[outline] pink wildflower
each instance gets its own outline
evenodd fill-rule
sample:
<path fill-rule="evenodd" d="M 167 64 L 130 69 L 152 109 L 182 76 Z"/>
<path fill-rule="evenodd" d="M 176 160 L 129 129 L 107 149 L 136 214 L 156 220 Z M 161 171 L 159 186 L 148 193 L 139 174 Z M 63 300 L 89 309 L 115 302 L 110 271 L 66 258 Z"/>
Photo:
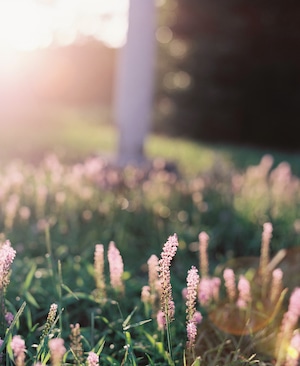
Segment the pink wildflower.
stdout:
<path fill-rule="evenodd" d="M 156 316 L 157 323 L 158 327 L 159 330 L 163 330 L 165 328 L 166 324 L 165 315 L 163 311 L 159 310 Z"/>
<path fill-rule="evenodd" d="M 155 291 L 157 282 L 158 280 L 158 257 L 155 255 L 151 255 L 147 262 L 148 266 L 148 281 L 152 292 Z"/>
<path fill-rule="evenodd" d="M 197 296 L 197 292 L 199 281 L 199 277 L 198 270 L 193 265 L 189 271 L 188 270 L 187 281 L 187 298 L 186 303 L 187 321 L 192 320 L 194 314 L 196 310 L 195 307 Z"/>
<path fill-rule="evenodd" d="M 104 246 L 101 244 L 96 244 L 95 248 L 94 257 L 94 275 L 97 291 L 98 289 L 97 295 L 102 298 L 106 296 L 105 289 L 104 267 Z"/>
<path fill-rule="evenodd" d="M 198 299 L 201 305 L 205 307 L 209 305 L 210 304 L 212 300 L 217 301 L 218 301 L 219 297 L 219 292 L 221 281 L 219 278 L 215 277 L 211 278 L 205 277 L 206 278 L 201 278 L 199 285 L 198 295 Z"/>
<path fill-rule="evenodd" d="M 7 240 L 2 244 L 0 244 L 0 290 L 5 290 L 9 283 L 9 272 L 14 259 L 16 254 L 16 251 L 11 247 L 11 243 Z"/>
<path fill-rule="evenodd" d="M 286 356 L 285 366 L 298 366 L 298 362 L 300 359 L 300 333 L 295 333 L 292 338 L 290 344 L 288 348 L 287 357 Z"/>
<path fill-rule="evenodd" d="M 219 295 L 220 291 L 221 281 L 219 277 L 213 277 L 211 280 L 212 294 L 213 300 L 217 302 L 219 299 Z"/>
<path fill-rule="evenodd" d="M 187 288 L 186 287 L 182 289 L 182 297 L 186 302 L 187 296 Z"/>
<path fill-rule="evenodd" d="M 89 352 L 89 354 L 87 358 L 87 360 L 88 366 L 98 366 L 99 364 L 99 357 L 96 353 L 92 352 Z"/>
<path fill-rule="evenodd" d="M 12 339 L 11 344 L 10 344 L 13 351 L 15 361 L 15 365 L 17 366 L 21 366 L 25 365 L 25 350 L 26 352 L 25 342 L 19 335 L 15 335 Z"/>
<path fill-rule="evenodd" d="M 14 319 L 14 315 L 10 312 L 7 312 L 5 315 L 5 319 L 8 325 L 9 326 L 10 326 Z"/>
<path fill-rule="evenodd" d="M 141 298 L 141 300 L 142 302 L 148 304 L 146 303 L 151 303 L 151 299 L 150 286 L 146 285 L 142 287 Z"/>
<path fill-rule="evenodd" d="M 157 311 L 158 305 L 158 300 L 160 296 L 161 292 L 161 288 L 158 273 L 158 263 L 159 261 L 157 256 L 155 255 L 151 255 L 147 262 L 148 266 L 148 282 L 150 290 L 150 298 L 149 298 L 153 311 L 154 315 Z"/>
<path fill-rule="evenodd" d="M 193 316 L 193 320 L 196 324 L 200 324 L 203 318 L 202 314 L 198 311 L 195 311 L 194 315 Z"/>
<path fill-rule="evenodd" d="M 123 294 L 125 290 L 122 278 L 124 270 L 124 267 L 123 260 L 120 253 L 115 244 L 112 240 L 109 244 L 108 253 L 108 258 L 110 273 L 110 283 L 113 289 Z"/>
<path fill-rule="evenodd" d="M 198 237 L 199 237 L 199 242 L 200 262 L 200 266 L 201 276 L 204 277 L 208 276 L 208 269 L 209 265 L 207 252 L 209 237 L 207 233 L 205 232 L 201 232 Z"/>
<path fill-rule="evenodd" d="M 51 356 L 52 366 L 60 366 L 64 355 L 66 353 L 66 349 L 64 346 L 64 340 L 61 338 L 53 338 L 49 340 L 48 345 L 50 350 Z"/>
<path fill-rule="evenodd" d="M 263 281 L 266 282 L 268 279 L 266 275 L 267 275 L 267 267 L 269 263 L 269 258 L 270 240 L 271 242 L 273 228 L 271 223 L 268 222 L 263 225 L 262 241 L 261 246 L 260 263 L 259 267 L 260 273 L 263 277 Z"/>
<path fill-rule="evenodd" d="M 172 295 L 172 288 L 170 280 L 170 270 L 171 262 L 177 251 L 178 246 L 178 242 L 177 235 L 175 234 L 169 237 L 167 241 L 164 245 L 163 250 L 161 254 L 161 258 L 159 261 L 158 271 L 161 284 L 161 310 L 163 311 L 167 323 L 171 322 L 174 318 L 175 310 L 175 306 Z"/>
<path fill-rule="evenodd" d="M 195 306 L 197 297 L 197 293 L 199 281 L 199 277 L 198 270 L 193 265 L 188 272 L 187 279 L 187 299 L 186 303 L 187 321 L 187 340 L 188 338 L 187 347 L 190 350 L 192 350 L 194 346 L 197 332 L 196 319 L 194 318 L 196 310 Z"/>
<path fill-rule="evenodd" d="M 187 330 L 187 337 L 188 341 L 187 344 L 187 348 L 190 350 L 192 350 L 195 345 L 195 342 L 197 334 L 197 326 L 195 322 L 193 321 L 189 321 L 186 328 Z"/>
<path fill-rule="evenodd" d="M 251 300 L 251 290 L 249 281 L 244 277 L 246 276 L 241 275 L 238 283 L 239 297 L 238 295 L 237 306 L 240 308 L 245 308 Z"/>
<path fill-rule="evenodd" d="M 233 270 L 229 268 L 226 268 L 223 273 L 224 281 L 225 281 L 225 285 L 227 292 L 228 297 L 230 301 L 233 301 L 235 299 L 236 295 L 236 288 L 235 279 L 235 275 Z"/>
<path fill-rule="evenodd" d="M 276 302 L 282 290 L 282 286 L 283 272 L 280 268 L 277 268 L 273 270 L 272 275 L 272 279 L 270 293 L 270 298 L 271 302 Z"/>
<path fill-rule="evenodd" d="M 286 313 L 284 314 L 279 333 L 277 337 L 277 346 L 276 344 L 277 356 L 278 362 L 283 361 L 286 355 L 286 350 L 290 343 L 292 339 L 294 331 L 297 325 L 300 315 L 300 287 L 295 288 L 290 297 L 288 309 Z"/>
<path fill-rule="evenodd" d="M 205 277 L 203 279 L 202 277 L 199 284 L 198 299 L 199 301 L 202 306 L 208 306 L 212 298 L 211 285 L 211 281 L 209 278 Z"/>

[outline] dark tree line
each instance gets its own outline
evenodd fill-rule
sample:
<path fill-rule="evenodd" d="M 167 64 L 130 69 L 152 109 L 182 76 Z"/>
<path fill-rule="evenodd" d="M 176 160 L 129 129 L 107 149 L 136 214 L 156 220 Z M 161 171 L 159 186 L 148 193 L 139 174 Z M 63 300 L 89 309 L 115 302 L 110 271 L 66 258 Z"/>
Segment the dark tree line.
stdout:
<path fill-rule="evenodd" d="M 297 133 L 300 118 L 300 2 L 291 0 L 283 1 L 253 0 L 249 1 L 231 0 L 226 1 L 214 0 L 167 0 L 161 11 L 161 25 L 168 25 L 170 31 L 169 38 L 165 26 L 160 30 L 165 32 L 165 38 L 161 37 L 159 73 L 157 98 L 158 110 L 155 129 L 178 135 L 183 135 L 207 141 L 231 142 L 288 149 L 293 150 L 300 149 L 300 141 Z"/>

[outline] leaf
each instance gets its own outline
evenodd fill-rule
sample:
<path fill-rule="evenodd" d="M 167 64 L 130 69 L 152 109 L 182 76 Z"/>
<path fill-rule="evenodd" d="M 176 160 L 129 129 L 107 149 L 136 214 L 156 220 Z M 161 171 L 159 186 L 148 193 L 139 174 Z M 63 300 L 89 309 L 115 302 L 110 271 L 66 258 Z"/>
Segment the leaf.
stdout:
<path fill-rule="evenodd" d="M 26 293 L 25 291 L 25 297 L 28 303 L 29 303 L 38 309 L 40 307 L 39 305 L 31 293 L 27 291 Z"/>
<path fill-rule="evenodd" d="M 24 293 L 28 290 L 32 282 L 32 280 L 35 274 L 37 266 L 36 265 L 32 265 L 32 266 L 26 277 L 24 282 L 23 283 L 22 289 Z"/>

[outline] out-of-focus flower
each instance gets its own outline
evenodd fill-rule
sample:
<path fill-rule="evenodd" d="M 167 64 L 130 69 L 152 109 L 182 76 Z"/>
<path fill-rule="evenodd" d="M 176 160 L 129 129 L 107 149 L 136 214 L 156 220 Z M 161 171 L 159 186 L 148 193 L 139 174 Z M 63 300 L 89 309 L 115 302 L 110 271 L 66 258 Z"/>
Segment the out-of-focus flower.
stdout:
<path fill-rule="evenodd" d="M 156 317 L 158 328 L 159 330 L 163 330 L 164 329 L 166 325 L 166 321 L 164 312 L 161 310 L 160 309 L 157 313 Z"/>
<path fill-rule="evenodd" d="M 96 244 L 95 248 L 94 257 L 94 277 L 96 285 L 97 293 L 97 298 L 102 299 L 106 297 L 106 288 L 105 284 L 104 267 L 104 246 L 101 244 Z"/>
<path fill-rule="evenodd" d="M 114 242 L 112 240 L 109 244 L 108 253 L 108 258 L 110 273 L 110 283 L 113 289 L 122 294 L 124 294 L 125 290 L 123 280 L 122 278 L 124 270 L 124 266 L 122 257 Z"/>
<path fill-rule="evenodd" d="M 280 330 L 277 336 L 276 350 L 278 362 L 283 362 L 287 355 L 287 351 L 293 337 L 293 334 L 298 322 L 300 315 L 300 287 L 296 287 L 293 291 L 290 297 L 288 309 L 286 313 L 284 314 L 281 325 Z"/>
<path fill-rule="evenodd" d="M 50 350 L 52 366 L 60 366 L 64 355 L 66 353 L 66 349 L 64 345 L 64 340 L 61 338 L 53 338 L 49 340 L 48 345 Z"/>
<path fill-rule="evenodd" d="M 260 261 L 259 268 L 260 275 L 262 276 L 263 282 L 265 285 L 268 281 L 268 268 L 269 260 L 270 240 L 271 242 L 273 228 L 271 223 L 269 222 L 268 222 L 263 225 L 263 229 L 261 247 Z"/>
<path fill-rule="evenodd" d="M 199 237 L 199 242 L 200 262 L 200 267 L 201 277 L 203 278 L 208 276 L 209 266 L 209 264 L 207 252 L 209 237 L 207 233 L 205 232 L 201 232 L 198 237 Z"/>
<path fill-rule="evenodd" d="M 272 278 L 270 290 L 270 298 L 271 302 L 276 302 L 282 290 L 283 286 L 282 282 L 283 276 L 283 271 L 279 268 L 277 268 L 273 270 L 272 274 Z"/>
<path fill-rule="evenodd" d="M 70 339 L 71 341 L 70 348 L 75 357 L 76 362 L 82 362 L 83 360 L 83 352 L 82 339 L 80 327 L 79 323 L 74 324 L 76 325 L 71 324 L 70 326 L 71 330 Z"/>
<path fill-rule="evenodd" d="M 18 335 L 16 335 L 12 337 L 11 344 L 10 344 L 13 351 L 15 363 L 16 366 L 21 366 L 25 365 L 25 358 L 26 356 L 25 351 L 26 353 L 25 341 Z"/>
<path fill-rule="evenodd" d="M 150 302 L 152 306 L 153 313 L 156 314 L 158 305 L 158 300 L 161 292 L 161 288 L 158 273 L 158 265 L 159 261 L 157 256 L 155 255 L 151 255 L 147 262 L 148 266 L 148 281 L 150 289 Z"/>
<path fill-rule="evenodd" d="M 87 359 L 87 365 L 90 366 L 98 366 L 99 364 L 99 356 L 95 353 L 93 352 L 89 352 Z"/>
<path fill-rule="evenodd" d="M 247 280 L 245 276 L 241 275 L 238 284 L 238 289 L 239 293 L 237 301 L 237 306 L 240 308 L 246 308 L 249 303 L 251 300 L 251 290 L 249 281 Z"/>
<path fill-rule="evenodd" d="M 8 326 L 10 326 L 14 319 L 14 315 L 10 312 L 6 312 L 5 315 L 5 319 L 7 323 Z"/>
<path fill-rule="evenodd" d="M 141 301 L 144 303 L 148 303 L 149 304 L 151 303 L 151 299 L 150 286 L 146 285 L 142 287 L 141 297 Z"/>
<path fill-rule="evenodd" d="M 236 296 L 236 290 L 235 275 L 233 270 L 229 268 L 226 268 L 223 273 L 227 295 L 230 301 L 234 301 L 234 300 Z"/>
<path fill-rule="evenodd" d="M 285 366 L 298 366 L 300 358 L 300 333 L 296 332 L 293 336 L 287 350 L 287 355 L 285 363 Z"/>

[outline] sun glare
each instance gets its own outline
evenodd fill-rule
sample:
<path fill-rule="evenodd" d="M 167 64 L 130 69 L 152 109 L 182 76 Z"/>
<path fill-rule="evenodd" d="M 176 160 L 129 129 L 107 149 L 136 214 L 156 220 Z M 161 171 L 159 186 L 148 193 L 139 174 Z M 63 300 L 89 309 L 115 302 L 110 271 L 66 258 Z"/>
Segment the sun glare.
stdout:
<path fill-rule="evenodd" d="M 127 22 L 128 0 L 19 0 L 0 0 L 0 45 L 1 55 L 4 54 L 8 55 L 8 50 L 27 51 L 48 47 L 53 44 L 63 45 L 67 45 L 72 43 L 81 36 L 91 36 L 111 47 L 120 47 L 124 42 L 126 38 Z"/>

